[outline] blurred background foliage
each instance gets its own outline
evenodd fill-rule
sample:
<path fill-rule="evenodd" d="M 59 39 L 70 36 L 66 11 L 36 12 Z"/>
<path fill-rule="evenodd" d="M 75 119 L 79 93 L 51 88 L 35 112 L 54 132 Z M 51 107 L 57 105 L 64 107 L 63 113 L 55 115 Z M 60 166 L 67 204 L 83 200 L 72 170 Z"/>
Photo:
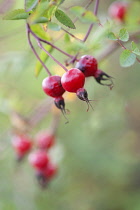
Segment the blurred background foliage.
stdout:
<path fill-rule="evenodd" d="M 47 97 L 42 90 L 41 83 L 43 78 L 46 77 L 46 72 L 43 70 L 37 79 L 34 75 L 36 60 L 29 47 L 27 41 L 24 21 L 6 21 L 0 20 L 1 33 L 0 36 L 0 60 L 1 64 L 0 77 L 0 179 L 0 210 L 42 210 L 46 209 L 53 210 L 71 210 L 75 209 L 80 210 L 140 210 L 140 81 L 140 77 L 139 62 L 135 63 L 132 67 L 126 68 L 121 68 L 119 62 L 119 56 L 122 49 L 120 48 L 109 56 L 102 62 L 98 64 L 101 69 L 115 78 L 115 86 L 111 92 L 108 88 L 96 83 L 93 78 L 89 78 L 85 85 L 89 93 L 89 98 L 97 100 L 92 102 L 95 111 L 90 110 L 86 112 L 86 104 L 73 96 L 69 96 L 65 106 L 72 112 L 68 116 L 70 122 L 66 125 L 63 116 L 59 124 L 57 136 L 57 151 L 54 156 L 59 159 L 59 172 L 57 176 L 51 183 L 48 189 L 42 191 L 37 184 L 34 177 L 34 173 L 26 159 L 18 168 L 15 162 L 14 152 L 11 146 L 12 131 L 11 114 L 13 110 L 24 116 L 28 117 L 35 106 Z M 90 43 L 93 39 L 93 50 L 88 52 L 87 47 L 85 52 L 95 56 L 101 53 L 110 41 L 105 38 L 98 26 L 95 26 L 90 37 Z M 136 21 L 140 21 L 139 10 L 134 10 L 140 7 L 140 1 L 130 1 L 133 5 L 126 26 L 129 32 L 135 31 Z M 52 118 L 52 111 L 29 133 L 33 136 L 39 131 L 43 129 L 47 129 Z M 99 12 L 99 17 L 103 23 L 108 19 L 107 9 L 112 1 L 108 0 L 104 1 L 100 1 Z M 62 70 L 50 58 L 46 64 L 53 73 L 62 74 Z M 62 7 L 63 8 L 73 5 L 84 5 L 85 1 L 76 0 L 78 1 L 66 0 Z M 77 28 L 74 33 L 82 36 L 88 26 L 77 22 Z M 10 1 L 13 2 L 12 8 L 23 8 L 23 1 Z M 53 50 L 53 55 L 64 63 L 65 57 Z M 58 39 L 60 32 L 52 32 L 52 36 Z M 58 46 L 64 46 L 63 42 L 63 38 L 58 40 Z M 0 0 L 0 8 L 4 1 Z M 1 17 L 5 11 L 1 10 Z"/>

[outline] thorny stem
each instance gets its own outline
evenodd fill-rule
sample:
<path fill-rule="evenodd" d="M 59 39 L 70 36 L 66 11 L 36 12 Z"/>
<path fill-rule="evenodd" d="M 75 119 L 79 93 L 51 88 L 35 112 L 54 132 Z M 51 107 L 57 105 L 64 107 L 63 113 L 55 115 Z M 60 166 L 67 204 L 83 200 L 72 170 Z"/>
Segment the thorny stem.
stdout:
<path fill-rule="evenodd" d="M 55 57 L 50 54 L 43 46 L 41 43 L 41 42 L 38 41 L 38 44 L 41 49 L 45 52 L 46 52 L 49 57 L 50 57 L 60 66 L 66 71 L 68 71 L 68 69 L 61 63 L 56 59 L 55 58 Z"/>
<path fill-rule="evenodd" d="M 42 65 L 45 69 L 49 76 L 51 76 L 51 74 L 49 70 L 44 63 L 40 58 L 37 53 L 33 45 L 32 44 L 30 37 L 30 32 L 28 23 L 27 25 L 26 23 L 27 33 L 28 42 L 33 52 Z"/>

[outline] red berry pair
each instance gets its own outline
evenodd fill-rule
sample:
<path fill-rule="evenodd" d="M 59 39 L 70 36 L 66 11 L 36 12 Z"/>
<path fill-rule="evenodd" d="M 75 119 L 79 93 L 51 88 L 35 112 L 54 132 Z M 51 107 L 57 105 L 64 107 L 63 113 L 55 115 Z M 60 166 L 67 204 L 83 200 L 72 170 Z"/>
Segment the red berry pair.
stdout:
<path fill-rule="evenodd" d="M 34 152 L 29 155 L 29 160 L 30 164 L 34 167 L 36 172 L 36 176 L 41 187 L 46 187 L 46 186 L 51 179 L 55 175 L 57 171 L 57 167 L 53 164 L 51 163 L 49 158 L 46 152 L 41 150 L 39 150 Z"/>
<path fill-rule="evenodd" d="M 108 75 L 104 72 L 103 71 L 98 69 L 98 63 L 96 59 L 92 56 L 88 55 L 83 55 L 85 56 L 82 56 L 78 62 L 77 61 L 76 68 L 77 68 L 81 71 L 82 71 L 86 78 L 87 77 L 93 76 L 98 83 L 102 85 L 105 85 L 110 87 L 111 90 L 113 86 L 113 84 L 112 77 Z M 109 81 L 109 83 L 104 83 L 104 81 Z"/>

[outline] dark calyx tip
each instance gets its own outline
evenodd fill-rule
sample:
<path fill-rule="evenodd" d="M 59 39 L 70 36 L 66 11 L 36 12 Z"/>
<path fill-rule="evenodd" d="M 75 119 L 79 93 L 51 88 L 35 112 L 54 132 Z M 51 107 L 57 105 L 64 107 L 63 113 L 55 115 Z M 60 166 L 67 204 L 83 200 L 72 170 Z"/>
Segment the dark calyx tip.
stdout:
<path fill-rule="evenodd" d="M 87 110 L 88 111 L 89 110 L 89 106 L 93 109 L 92 105 L 90 104 L 90 100 L 88 99 L 88 95 L 87 91 L 83 88 L 81 88 L 77 90 L 76 94 L 79 99 L 86 102 L 88 107 Z"/>
<path fill-rule="evenodd" d="M 48 185 L 48 181 L 46 177 L 41 173 L 36 173 L 35 176 L 36 174 L 36 178 L 38 183 L 41 188 L 42 189 L 46 189 L 46 188 Z"/>
<path fill-rule="evenodd" d="M 65 108 L 65 104 L 64 99 L 61 95 L 60 97 L 55 98 L 54 101 L 55 106 L 59 109 L 60 109 L 63 115 L 66 120 L 65 124 L 69 123 L 69 122 L 66 116 L 65 115 L 67 114 Z"/>
<path fill-rule="evenodd" d="M 113 79 L 114 78 L 110 76 L 104 72 L 100 70 L 100 74 L 99 72 L 98 76 L 95 77 L 96 81 L 100 84 L 102 85 L 109 86 L 110 90 L 114 87 Z M 106 83 L 106 81 L 108 82 L 110 83 Z"/>

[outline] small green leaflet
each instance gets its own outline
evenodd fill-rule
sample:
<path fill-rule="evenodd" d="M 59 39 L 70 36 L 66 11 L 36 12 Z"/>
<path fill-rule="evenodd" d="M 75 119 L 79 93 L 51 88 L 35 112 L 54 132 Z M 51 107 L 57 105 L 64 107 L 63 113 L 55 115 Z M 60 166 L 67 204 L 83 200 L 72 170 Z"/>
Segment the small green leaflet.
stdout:
<path fill-rule="evenodd" d="M 70 9 L 72 13 L 73 13 L 78 17 L 81 22 L 86 23 L 95 23 L 99 22 L 99 19 L 92 13 L 94 12 L 89 11 L 84 8 L 80 6 L 75 6 Z"/>
<path fill-rule="evenodd" d="M 70 29 L 75 29 L 76 28 L 73 22 L 72 21 L 62 10 L 58 9 L 57 9 L 55 13 L 55 16 L 58 21 L 67 27 L 72 28 Z"/>
<path fill-rule="evenodd" d="M 44 17 L 41 17 L 37 18 L 35 21 L 34 19 L 34 24 L 43 23 L 47 23 L 49 21 L 48 18 Z"/>
<path fill-rule="evenodd" d="M 125 28 L 124 28 L 120 30 L 119 35 L 119 40 L 124 41 L 122 42 L 127 42 L 129 39 L 129 34 Z"/>
<path fill-rule="evenodd" d="M 31 28 L 33 32 L 39 36 L 39 37 L 48 41 L 51 41 L 51 37 L 50 34 L 45 31 L 44 30 L 40 24 L 35 24 L 37 25 L 31 25 Z"/>
<path fill-rule="evenodd" d="M 42 23 L 43 19 L 44 21 L 46 20 L 41 18 L 43 17 L 47 17 L 46 18 L 48 17 L 44 16 L 44 12 L 48 9 L 49 5 L 49 3 L 47 2 L 43 2 L 39 4 L 38 5 L 35 10 L 32 14 L 28 19 L 28 22 L 31 24 Z M 47 18 L 46 21 L 47 23 Z"/>
<path fill-rule="evenodd" d="M 70 35 L 66 33 L 65 32 L 64 39 L 65 43 L 70 43 L 71 39 L 70 41 Z"/>
<path fill-rule="evenodd" d="M 61 28 L 62 27 L 57 24 L 52 22 L 49 22 L 47 26 L 48 28 L 54 31 L 59 31 Z"/>
<path fill-rule="evenodd" d="M 123 67 L 128 67 L 134 64 L 136 60 L 136 55 L 129 50 L 127 49 L 126 49 L 121 53 L 120 58 L 120 65 Z"/>
<path fill-rule="evenodd" d="M 131 43 L 131 48 L 133 53 L 137 55 L 140 55 L 140 51 L 135 42 L 133 40 Z"/>
<path fill-rule="evenodd" d="M 40 73 L 43 68 L 42 64 L 38 61 L 37 62 L 35 68 L 35 76 L 38 77 Z M 48 59 L 50 57 L 45 53 L 47 52 L 41 51 L 40 57 L 43 62 L 45 63 Z M 50 45 L 47 45 L 45 48 L 47 51 L 51 53 L 53 49 Z"/>
<path fill-rule="evenodd" d="M 14 20 L 27 19 L 29 16 L 29 12 L 25 12 L 25 10 L 23 9 L 16 9 L 18 10 L 14 10 L 10 12 L 2 18 L 5 20 Z"/>
<path fill-rule="evenodd" d="M 107 35 L 110 40 L 117 40 L 117 38 L 113 32 L 109 32 L 108 35 Z"/>
<path fill-rule="evenodd" d="M 38 0 L 25 0 L 25 4 L 26 12 L 28 12 L 32 10 L 34 7 L 35 9 L 36 4 L 37 6 Z"/>
<path fill-rule="evenodd" d="M 70 9 L 72 11 L 70 12 L 74 12 L 72 13 L 79 17 L 80 16 L 86 11 L 85 8 L 84 8 L 80 6 L 75 6 Z"/>

